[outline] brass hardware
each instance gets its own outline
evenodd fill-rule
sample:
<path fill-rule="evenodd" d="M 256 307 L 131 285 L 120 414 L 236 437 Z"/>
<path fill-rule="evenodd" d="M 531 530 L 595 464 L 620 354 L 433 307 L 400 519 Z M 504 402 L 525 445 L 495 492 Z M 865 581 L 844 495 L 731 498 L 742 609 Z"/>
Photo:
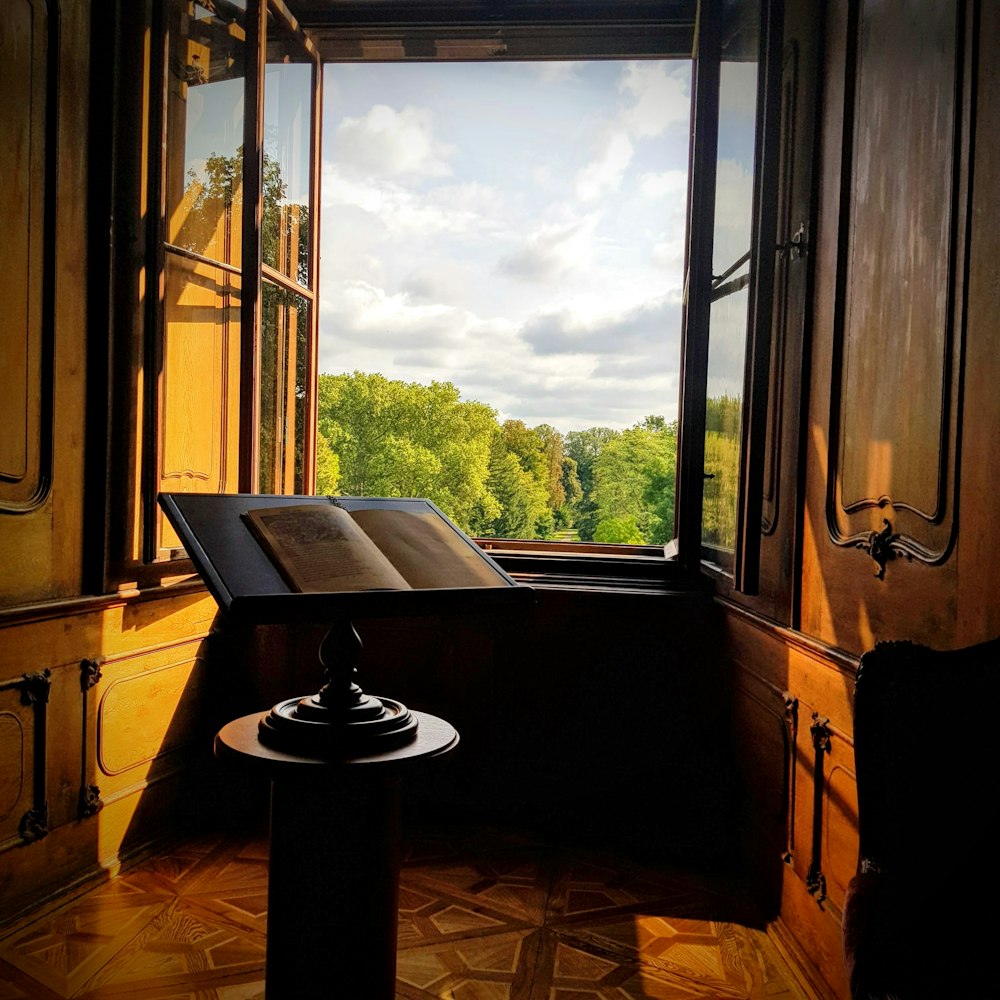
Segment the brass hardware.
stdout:
<path fill-rule="evenodd" d="M 38 703 L 47 704 L 51 682 L 51 671 L 47 668 L 40 672 L 27 673 L 23 675 L 23 687 L 21 693 L 21 702 L 25 705 L 32 705 Z"/>

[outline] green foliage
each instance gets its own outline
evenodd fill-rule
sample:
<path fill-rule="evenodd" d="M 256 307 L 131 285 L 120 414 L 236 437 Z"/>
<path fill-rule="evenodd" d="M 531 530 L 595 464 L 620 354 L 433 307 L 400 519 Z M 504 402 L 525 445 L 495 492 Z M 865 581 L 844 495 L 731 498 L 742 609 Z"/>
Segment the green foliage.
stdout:
<path fill-rule="evenodd" d="M 336 495 L 341 492 L 340 487 L 339 456 L 333 449 L 321 430 L 317 432 L 316 465 L 316 490 L 317 494 Z"/>
<path fill-rule="evenodd" d="M 458 388 L 448 382 L 433 382 L 429 386 L 390 380 L 379 374 L 357 373 L 319 376 L 318 428 L 338 457 L 340 492 L 347 495 L 390 496 L 416 496 L 430 499 L 458 524 L 467 529 L 475 513 L 493 513 L 496 501 L 486 495 L 492 440 L 497 428 L 495 411 L 481 403 L 460 401 Z"/>
<path fill-rule="evenodd" d="M 594 542 L 626 544 L 644 544 L 644 539 L 633 517 L 617 517 L 601 520 L 594 531 Z"/>
<path fill-rule="evenodd" d="M 702 540 L 704 544 L 729 549 L 735 549 L 738 481 L 739 473 L 739 437 L 712 431 L 707 431 L 705 442 L 705 469 L 711 478 L 706 478 L 703 489 L 702 524 Z"/>
<path fill-rule="evenodd" d="M 461 400 L 459 390 L 450 382 L 404 383 L 373 373 L 319 376 L 317 486 L 319 492 L 349 495 L 427 497 L 468 533 L 478 536 L 531 539 L 575 532 L 580 539 L 635 543 L 666 541 L 673 536 L 674 470 L 676 458 L 676 424 L 651 415 L 626 432 L 600 426 L 563 435 L 548 423 L 530 429 L 520 420 L 498 421 L 496 411 L 484 403 Z"/>
<path fill-rule="evenodd" d="M 673 483 L 676 461 L 676 424 L 652 424 L 659 429 L 651 429 L 648 422 L 639 423 L 607 442 L 594 461 L 592 498 L 595 505 L 597 526 L 606 521 L 620 522 L 624 519 L 632 519 L 641 543 L 667 539 L 673 536 Z M 595 529 L 594 539 L 599 540 Z"/>

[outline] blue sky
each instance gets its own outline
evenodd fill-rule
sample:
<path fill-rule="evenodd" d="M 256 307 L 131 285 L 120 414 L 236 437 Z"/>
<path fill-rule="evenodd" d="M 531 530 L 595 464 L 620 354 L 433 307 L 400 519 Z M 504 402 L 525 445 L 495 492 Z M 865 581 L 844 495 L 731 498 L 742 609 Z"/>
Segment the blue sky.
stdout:
<path fill-rule="evenodd" d="M 501 418 L 552 424 L 563 432 L 599 425 L 627 428 L 651 412 L 676 417 L 687 162 L 690 64 L 608 61 L 579 63 L 497 63 L 345 64 L 325 66 L 320 307 L 320 372 L 373 371 L 408 381 L 450 380 L 469 398 L 495 406 Z"/>

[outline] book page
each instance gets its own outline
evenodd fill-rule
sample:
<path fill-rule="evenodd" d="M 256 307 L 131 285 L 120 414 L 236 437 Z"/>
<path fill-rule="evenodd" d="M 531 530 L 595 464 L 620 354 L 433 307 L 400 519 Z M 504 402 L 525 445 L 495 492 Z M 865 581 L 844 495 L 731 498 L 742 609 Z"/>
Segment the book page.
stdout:
<path fill-rule="evenodd" d="M 509 586 L 508 582 L 442 518 L 433 511 L 417 512 L 380 508 L 351 511 L 351 515 L 371 539 L 414 588 L 435 588 Z"/>
<path fill-rule="evenodd" d="M 331 504 L 308 503 L 253 509 L 242 514 L 245 522 L 293 590 L 301 592 L 327 592 L 381 589 L 410 589 L 409 584 L 346 511 Z"/>

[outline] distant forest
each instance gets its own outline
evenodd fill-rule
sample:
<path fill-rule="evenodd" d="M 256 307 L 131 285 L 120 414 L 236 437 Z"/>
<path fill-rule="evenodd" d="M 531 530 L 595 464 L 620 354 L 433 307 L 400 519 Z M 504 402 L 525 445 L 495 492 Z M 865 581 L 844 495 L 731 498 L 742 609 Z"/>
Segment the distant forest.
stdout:
<path fill-rule="evenodd" d="M 330 495 L 427 497 L 463 530 L 474 537 L 574 540 L 657 545 L 673 538 L 677 423 L 651 414 L 626 430 L 598 427 L 563 433 L 548 423 L 530 427 L 520 420 L 499 421 L 497 411 L 486 403 L 462 400 L 459 389 L 450 382 L 408 383 L 357 371 L 351 374 L 319 375 L 317 492 Z M 707 484 L 706 527 L 720 545 L 735 528 L 735 466 L 731 477 L 720 472 L 738 452 L 739 401 L 727 397 L 710 401 L 706 461 L 720 470 Z M 724 515 L 732 492 L 732 519 Z"/>

